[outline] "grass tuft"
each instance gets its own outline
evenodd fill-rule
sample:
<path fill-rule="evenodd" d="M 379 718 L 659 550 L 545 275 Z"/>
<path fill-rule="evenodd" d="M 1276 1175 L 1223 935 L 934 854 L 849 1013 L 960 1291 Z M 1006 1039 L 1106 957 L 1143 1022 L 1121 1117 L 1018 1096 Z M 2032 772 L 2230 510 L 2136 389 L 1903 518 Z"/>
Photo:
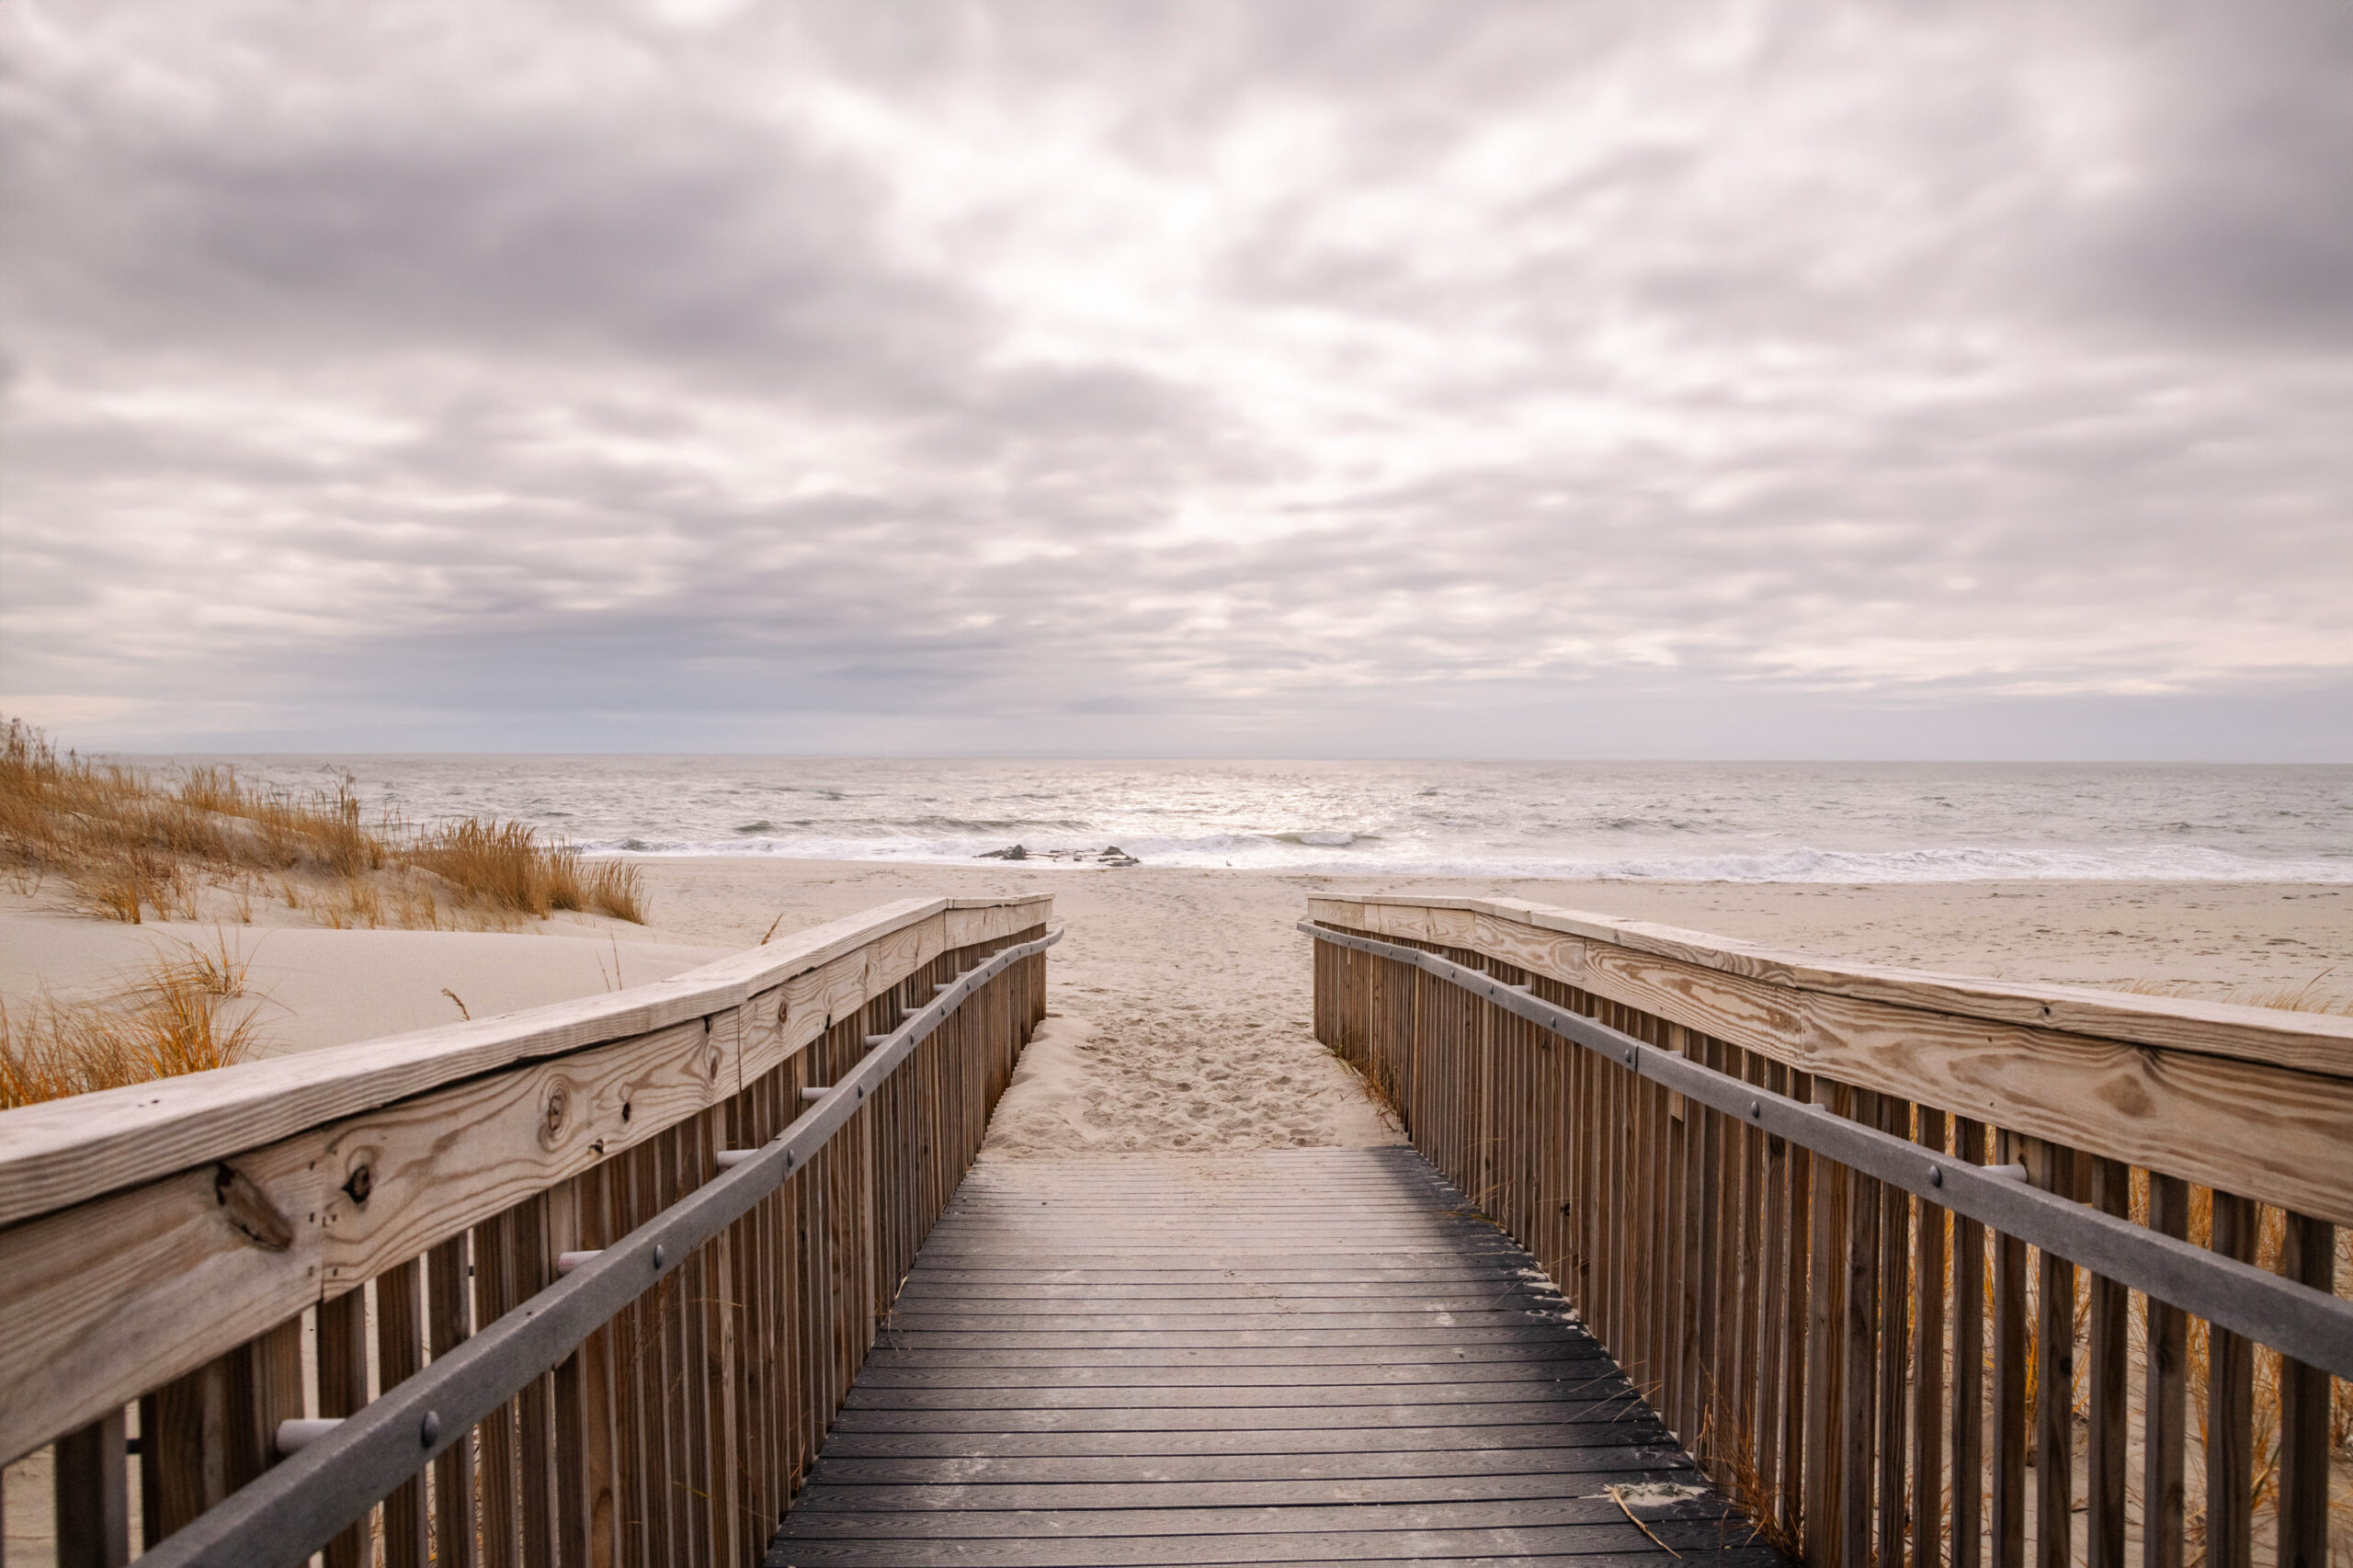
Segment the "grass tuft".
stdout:
<path fill-rule="evenodd" d="M 256 1011 L 249 1007 L 234 1009 L 235 1017 L 223 1017 L 223 1004 L 245 997 L 248 961 L 222 937 L 211 951 L 191 945 L 181 958 L 158 959 L 140 982 L 121 995 L 90 1000 L 63 1001 L 45 992 L 13 1007 L 0 1000 L 0 1109 L 216 1068 L 248 1059 L 259 1046 Z"/>
<path fill-rule="evenodd" d="M 642 924 L 645 916 L 641 874 L 635 866 L 617 861 L 588 862 L 570 845 L 540 843 L 534 829 L 521 823 L 471 819 L 426 830 L 404 853 L 405 860 L 441 878 L 461 894 L 515 913 L 542 917 L 554 911 L 598 913 Z"/>

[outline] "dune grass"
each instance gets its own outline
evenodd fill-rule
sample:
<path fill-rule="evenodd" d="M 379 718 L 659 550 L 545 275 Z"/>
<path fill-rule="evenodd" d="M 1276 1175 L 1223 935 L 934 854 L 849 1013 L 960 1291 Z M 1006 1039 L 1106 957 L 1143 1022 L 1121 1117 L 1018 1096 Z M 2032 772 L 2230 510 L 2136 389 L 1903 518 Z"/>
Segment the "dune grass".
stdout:
<path fill-rule="evenodd" d="M 0 999 L 0 1110 L 232 1064 L 253 1055 L 259 1046 L 257 1011 L 250 1006 L 226 1011 L 222 1005 L 246 997 L 248 960 L 222 935 L 211 950 L 190 944 L 180 957 L 158 957 L 137 983 L 118 995 L 63 1001 L 47 993 L 12 1006 Z"/>
<path fill-rule="evenodd" d="M 642 925 L 647 906 L 640 871 L 623 861 L 589 861 L 575 848 L 517 823 L 479 819 L 412 829 L 392 817 L 369 824 L 348 776 L 329 788 L 295 792 L 252 786 L 227 767 L 199 767 L 168 776 L 63 754 L 33 727 L 11 719 L 0 737 L 0 862 L 28 889 L 54 875 L 70 886 L 89 913 L 126 922 L 199 918 L 207 887 L 222 890 L 246 920 L 256 890 L 282 898 L 330 926 L 439 926 L 467 914 L 543 918 L 554 911 L 592 912 Z"/>

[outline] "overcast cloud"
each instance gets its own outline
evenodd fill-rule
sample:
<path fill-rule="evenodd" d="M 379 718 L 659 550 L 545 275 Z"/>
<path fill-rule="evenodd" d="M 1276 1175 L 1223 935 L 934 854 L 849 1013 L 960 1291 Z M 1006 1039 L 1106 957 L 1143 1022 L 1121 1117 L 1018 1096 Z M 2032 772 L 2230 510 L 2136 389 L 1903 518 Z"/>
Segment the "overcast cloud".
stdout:
<path fill-rule="evenodd" d="M 2353 759 L 2353 14 L 2337 4 L 2093 7 L 1376 4 L 870 6 L 10 4 L 0 39 L 0 703 L 81 743 L 116 745 L 1578 756 L 2138 756 Z"/>

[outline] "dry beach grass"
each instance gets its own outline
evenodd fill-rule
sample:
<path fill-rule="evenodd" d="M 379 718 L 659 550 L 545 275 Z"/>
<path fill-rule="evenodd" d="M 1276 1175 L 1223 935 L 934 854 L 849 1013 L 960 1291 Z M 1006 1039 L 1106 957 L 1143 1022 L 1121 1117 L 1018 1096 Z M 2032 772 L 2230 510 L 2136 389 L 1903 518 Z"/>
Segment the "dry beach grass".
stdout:
<path fill-rule="evenodd" d="M 647 915 L 642 880 L 635 866 L 617 861 L 588 862 L 570 845 L 546 842 L 524 824 L 477 819 L 412 829 L 395 819 L 367 824 L 350 779 L 308 792 L 257 788 L 226 767 L 194 767 L 170 776 L 60 753 L 40 732 L 12 719 L 0 740 L 0 860 L 25 889 L 55 876 L 72 887 L 87 912 L 128 923 L 228 915 L 249 923 L 254 901 L 276 899 L 325 925 L 429 928 L 479 926 L 562 911 L 593 912 L 642 925 Z"/>
<path fill-rule="evenodd" d="M 96 998 L 62 1000 L 45 991 L 13 1006 L 0 998 L 0 1109 L 223 1066 L 248 1058 L 256 1045 L 257 1018 L 254 1007 L 224 1008 L 225 1004 L 246 998 L 249 962 L 222 937 L 211 949 L 188 943 L 182 957 L 159 957 L 135 983 L 119 993 Z"/>

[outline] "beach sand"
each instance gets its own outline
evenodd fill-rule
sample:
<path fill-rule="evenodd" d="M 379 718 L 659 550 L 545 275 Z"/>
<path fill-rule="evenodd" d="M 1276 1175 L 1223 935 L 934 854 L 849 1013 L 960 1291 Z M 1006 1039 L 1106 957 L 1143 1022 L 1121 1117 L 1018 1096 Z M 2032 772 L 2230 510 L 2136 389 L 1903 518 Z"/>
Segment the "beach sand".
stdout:
<path fill-rule="evenodd" d="M 2310 997 L 2353 1000 L 2353 890 L 2318 885 L 2059 882 L 1845 885 L 1617 882 L 1320 877 L 1221 870 L 900 867 L 740 857 L 648 860 L 644 865 L 658 926 L 684 941 L 753 942 L 780 915 L 788 930 L 899 897 L 1051 892 L 1068 935 L 1050 958 L 1049 1017 L 994 1123 L 985 1155 L 1166 1148 L 1359 1146 L 1395 1138 L 1349 1072 L 1313 1040 L 1309 940 L 1293 930 L 1311 892 L 1404 891 L 1508 897 L 1679 926 L 1834 958 L 2012 979 L 2111 985 L 2162 982 L 2218 1000 L 2312 984 Z"/>
<path fill-rule="evenodd" d="M 1049 1017 L 991 1131 L 990 1156 L 1064 1152 L 1366 1145 L 1396 1137 L 1350 1074 L 1312 1038 L 1309 942 L 1292 929 L 1311 892 L 1388 890 L 1508 896 L 1755 940 L 1828 958 L 2013 979 L 2109 985 L 2163 983 L 2213 1000 L 2249 1000 L 2303 988 L 2309 1001 L 2353 1002 L 2353 890 L 2327 885 L 2061 882 L 1846 885 L 1620 882 L 1327 877 L 1154 868 L 938 867 L 737 857 L 644 860 L 652 926 L 564 915 L 521 932 L 335 931 L 310 926 L 122 925 L 95 920 L 37 896 L 0 895 L 0 997 L 16 1006 L 44 985 L 58 995 L 94 994 L 129 983 L 157 956 L 223 941 L 251 960 L 258 1032 L 271 1051 L 308 1049 L 456 1020 L 459 998 L 474 1017 L 668 976 L 759 940 L 902 898 L 1051 892 L 1067 937 L 1050 958 Z"/>

